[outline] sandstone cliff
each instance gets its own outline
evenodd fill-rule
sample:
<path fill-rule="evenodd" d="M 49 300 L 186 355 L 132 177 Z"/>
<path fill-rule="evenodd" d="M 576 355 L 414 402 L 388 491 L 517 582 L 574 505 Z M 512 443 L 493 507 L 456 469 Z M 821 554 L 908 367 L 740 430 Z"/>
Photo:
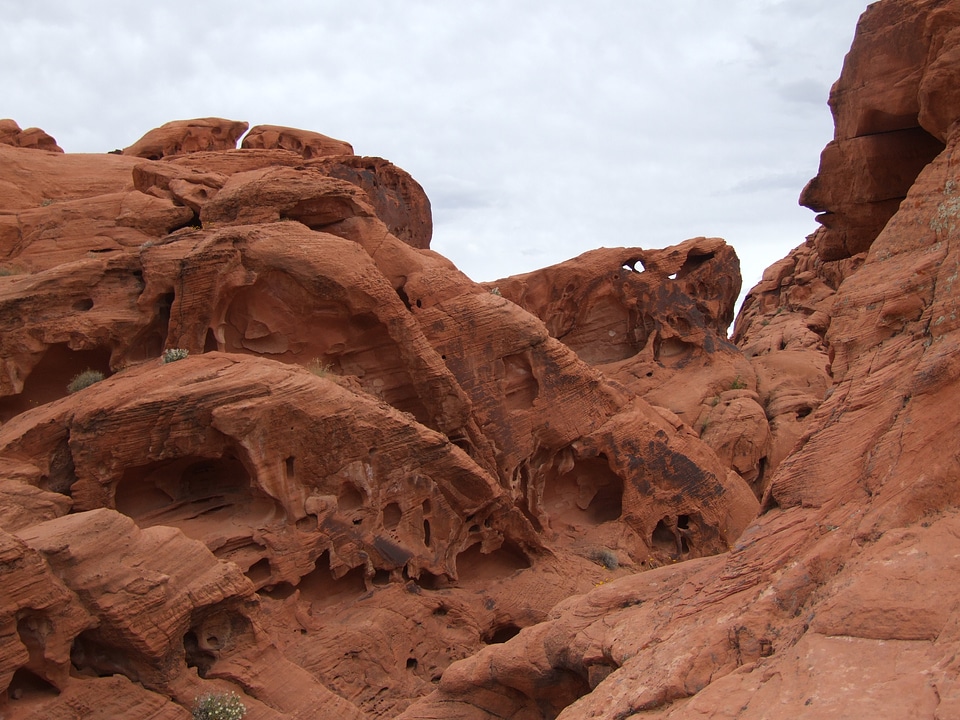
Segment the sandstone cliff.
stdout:
<path fill-rule="evenodd" d="M 957 605 L 951 577 L 958 569 L 954 428 L 957 246 L 957 86 L 960 1 L 882 0 L 865 13 L 831 100 L 837 131 L 801 201 L 821 213 L 822 229 L 764 274 L 727 337 L 740 284 L 737 254 L 719 238 L 693 238 L 669 248 L 606 248 L 528 275 L 477 285 L 431 249 L 430 203 L 415 179 L 383 159 L 356 156 L 349 144 L 314 132 L 262 125 L 247 132 L 248 123 L 214 118 L 167 123 L 116 155 L 64 154 L 43 131 L 0 123 L 0 606 L 0 714 L 7 718 L 188 717 L 197 695 L 236 691 L 253 718 L 826 717 L 950 717 L 959 714 Z"/>
<path fill-rule="evenodd" d="M 355 157 L 347 144 L 304 131 L 263 126 L 234 147 L 247 124 L 209 118 L 166 124 L 120 154 L 75 156 L 0 145 L 0 161 L 11 184 L 3 220 L 0 465 L 7 509 L 2 520 L 19 590 L 7 600 L 2 670 L 10 717 L 94 709 L 106 678 L 126 678 L 117 691 L 172 717 L 187 711 L 194 696 L 229 686 L 241 694 L 253 717 L 391 716 L 431 691 L 448 665 L 542 620 L 557 602 L 617 576 L 726 550 L 754 516 L 760 501 L 747 483 L 676 415 L 594 369 L 520 305 L 471 281 L 430 250 L 430 203 L 412 177 L 382 159 Z M 656 280 L 682 307 L 665 302 L 647 314 L 673 367 L 712 354 L 733 307 L 732 250 L 718 239 L 679 246 L 670 263 L 700 252 L 701 275 L 728 288 L 712 300 L 694 301 L 690 283 Z M 650 283 L 637 274 L 621 283 L 635 303 Z M 665 316 L 673 313 L 691 336 L 673 343 Z M 71 380 L 86 371 L 104 379 L 70 393 Z M 581 323 L 587 336 L 597 333 L 602 314 Z"/>

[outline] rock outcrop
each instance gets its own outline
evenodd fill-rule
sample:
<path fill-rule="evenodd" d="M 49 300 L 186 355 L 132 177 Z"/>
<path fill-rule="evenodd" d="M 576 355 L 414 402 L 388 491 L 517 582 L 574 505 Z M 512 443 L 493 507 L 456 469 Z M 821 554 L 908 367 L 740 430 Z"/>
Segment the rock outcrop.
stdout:
<path fill-rule="evenodd" d="M 957 72 L 958 0 L 882 0 L 867 9 L 831 100 L 837 131 L 801 201 L 819 211 L 823 228 L 763 274 L 727 337 L 740 282 L 737 255 L 722 239 L 699 237 L 665 248 L 604 248 L 538 272 L 477 285 L 429 248 L 432 223 L 424 190 L 401 169 L 318 133 L 261 124 L 236 146 L 248 124 L 215 118 L 167 123 L 120 154 L 71 156 L 9 120 L 0 124 L 0 634 L 0 713 L 5 717 L 188 717 L 196 696 L 235 691 L 253 719 L 329 718 L 952 717 L 960 714 L 957 563 L 960 523 L 956 452 L 946 439 L 957 429 L 960 253 Z"/>
<path fill-rule="evenodd" d="M 32 149 L 36 149 L 57 152 L 63 152 L 62 148 L 58 146 L 55 139 L 48 134 L 38 128 L 21 129 L 17 123 L 10 119 L 2 119 L 0 123 L 0 144 Z"/>
<path fill-rule="evenodd" d="M 258 125 L 251 129 L 244 138 L 241 147 L 255 149 L 284 149 L 297 153 L 306 160 L 329 156 L 354 156 L 353 147 L 348 143 L 314 132 L 269 125 Z"/>
<path fill-rule="evenodd" d="M 447 666 L 543 620 L 554 604 L 619 575 L 726 551 L 756 514 L 759 497 L 676 413 L 586 363 L 604 350 L 588 333 L 573 351 L 538 318 L 500 292 L 475 284 L 429 248 L 429 202 L 413 178 L 384 160 L 345 155 L 342 144 L 304 153 L 323 136 L 283 128 L 260 132 L 248 147 L 234 148 L 238 123 L 208 119 L 167 124 L 121 155 L 73 157 L 0 147 L 19 194 L 11 195 L 2 250 L 0 363 L 0 490 L 15 506 L 0 515 L 13 546 L 63 589 L 56 598 L 19 600 L 6 635 L 7 704 L 12 712 L 67 713 L 101 689 L 87 678 L 121 675 L 131 703 L 175 716 L 201 693 L 233 687 L 258 717 L 302 717 L 322 706 L 325 716 L 393 716 L 433 690 Z M 629 299 L 661 297 L 649 321 L 658 323 L 673 299 L 682 308 L 631 347 L 635 355 L 655 343 L 657 356 L 632 359 L 655 364 L 686 342 L 689 355 L 668 364 L 674 374 L 717 351 L 736 293 L 736 257 L 724 241 L 699 239 L 665 251 L 638 251 L 654 269 Z M 697 269 L 717 254 L 724 270 Z M 183 555 L 183 569 L 167 567 L 174 555 Z"/>
<path fill-rule="evenodd" d="M 172 121 L 149 132 L 134 144 L 124 149 L 121 154 L 152 160 L 202 151 L 211 151 L 232 149 L 236 148 L 238 140 L 248 129 L 249 123 L 216 118 L 204 118 L 184 121 Z"/>

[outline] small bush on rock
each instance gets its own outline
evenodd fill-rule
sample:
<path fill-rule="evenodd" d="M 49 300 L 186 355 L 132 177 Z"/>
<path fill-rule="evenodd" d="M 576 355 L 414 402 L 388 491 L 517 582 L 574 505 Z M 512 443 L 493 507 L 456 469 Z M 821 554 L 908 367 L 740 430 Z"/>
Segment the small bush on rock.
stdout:
<path fill-rule="evenodd" d="M 605 548 L 603 549 L 592 551 L 589 555 L 589 559 L 594 562 L 601 565 L 609 570 L 616 570 L 619 566 L 619 562 L 616 553 L 611 550 Z"/>
<path fill-rule="evenodd" d="M 194 720 L 239 720 L 245 716 L 246 708 L 241 699 L 235 692 L 230 693 L 208 694 L 201 696 L 196 699 L 192 714 Z"/>
<path fill-rule="evenodd" d="M 308 366 L 309 371 L 313 374 L 319 377 L 327 377 L 332 371 L 332 366 L 329 364 L 324 362 L 319 358 L 315 358 Z"/>
<path fill-rule="evenodd" d="M 68 385 L 66 390 L 71 394 L 77 392 L 104 379 L 104 374 L 98 371 L 87 369 L 74 377 Z"/>
<path fill-rule="evenodd" d="M 184 359 L 189 355 L 189 351 L 181 348 L 169 348 L 163 352 L 162 359 L 164 364 L 173 362 Z"/>

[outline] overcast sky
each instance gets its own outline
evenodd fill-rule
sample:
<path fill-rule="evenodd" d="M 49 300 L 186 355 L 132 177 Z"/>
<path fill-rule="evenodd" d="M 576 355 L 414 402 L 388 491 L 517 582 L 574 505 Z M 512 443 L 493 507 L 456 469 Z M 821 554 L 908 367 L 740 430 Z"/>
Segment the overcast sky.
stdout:
<path fill-rule="evenodd" d="M 817 170 L 820 150 L 832 137 L 832 122 L 826 101 L 867 0 L 399 0 L 239 3 L 169 0 L 157 3 L 0 0 L 0 116 L 49 131 L 67 152 L 102 152 L 129 145 L 150 129 L 171 120 L 213 116 L 313 130 L 351 142 L 358 154 L 385 157 L 413 174 L 432 200 L 435 226 L 433 245 L 475 280 L 491 280 L 553 264 L 599 246 L 663 247 L 699 235 L 724 237 L 740 254 L 745 289 L 816 227 L 813 213 L 796 205 L 800 191 Z"/>

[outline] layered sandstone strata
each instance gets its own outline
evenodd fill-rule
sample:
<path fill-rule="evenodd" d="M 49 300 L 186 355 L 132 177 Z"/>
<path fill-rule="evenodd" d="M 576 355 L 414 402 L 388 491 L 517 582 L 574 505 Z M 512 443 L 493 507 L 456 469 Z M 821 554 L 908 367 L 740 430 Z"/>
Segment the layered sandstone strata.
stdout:
<path fill-rule="evenodd" d="M 93 678 L 120 675 L 130 704 L 174 715 L 198 694 L 232 687 L 259 717 L 389 715 L 431 692 L 449 665 L 543 620 L 555 603 L 621 575 L 725 551 L 757 512 L 758 494 L 666 403 L 649 402 L 635 387 L 607 378 L 594 363 L 609 342 L 587 327 L 575 348 L 504 293 L 473 283 L 431 250 L 429 203 L 414 179 L 384 160 L 360 157 L 314 133 L 266 126 L 241 148 L 230 148 L 245 123 L 207 119 L 167 124 L 120 155 L 75 156 L 0 147 L 0 159 L 16 185 L 8 200 L 0 282 L 0 421 L 1 490 L 12 506 L 0 516 L 17 551 L 63 586 L 57 598 L 19 594 L 5 636 L 7 698 L 11 711 L 67 712 L 103 689 Z M 700 240 L 662 251 L 641 251 L 657 275 L 625 277 L 621 286 L 635 304 L 652 292 L 662 298 L 650 318 L 676 311 L 657 331 L 654 357 L 636 340 L 616 359 L 681 372 L 679 349 L 709 364 L 731 315 L 737 285 L 735 254 L 720 240 Z M 86 368 L 106 378 L 71 394 L 66 386 Z M 178 555 L 195 558 L 175 572 L 169 565 Z M 695 268 L 713 253 L 724 265 Z"/>

